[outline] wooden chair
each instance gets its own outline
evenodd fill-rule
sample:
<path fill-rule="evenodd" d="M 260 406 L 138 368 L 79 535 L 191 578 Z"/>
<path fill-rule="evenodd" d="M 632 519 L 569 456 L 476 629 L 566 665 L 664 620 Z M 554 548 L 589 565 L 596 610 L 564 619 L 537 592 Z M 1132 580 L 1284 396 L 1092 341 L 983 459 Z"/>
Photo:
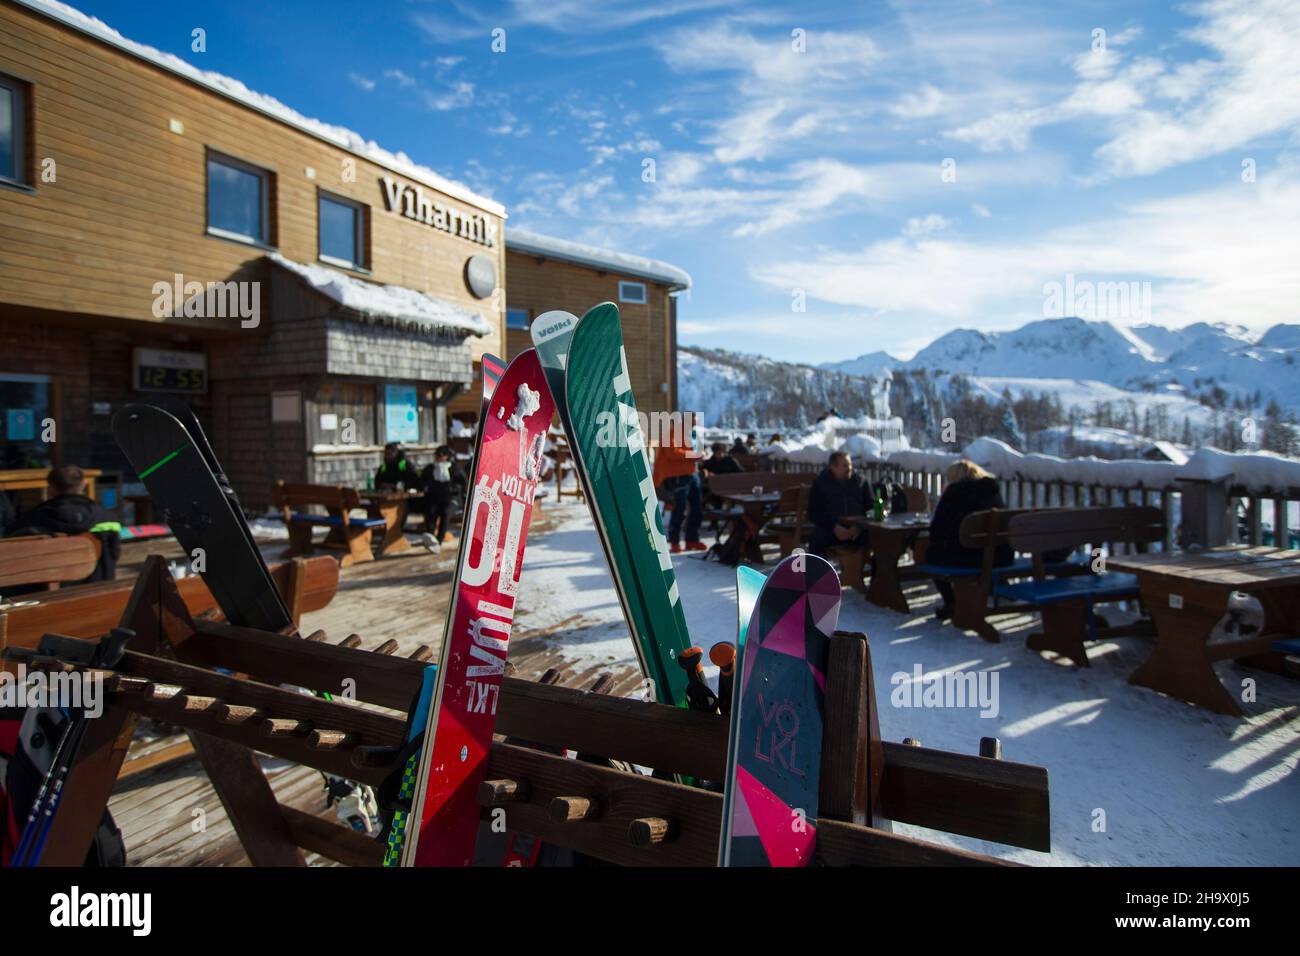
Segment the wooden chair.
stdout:
<path fill-rule="evenodd" d="M 806 517 L 811 485 L 803 484 L 783 489 L 775 511 L 770 514 L 759 539 L 760 544 L 775 543 L 779 546 L 781 559 L 788 557 L 794 549 L 804 544 L 812 528 Z"/>
<path fill-rule="evenodd" d="M 1094 604 L 1138 599 L 1140 595 L 1137 575 L 1117 572 L 1087 573 L 1053 578 L 1043 559 L 1044 551 L 1123 544 L 1144 552 L 1151 543 L 1164 540 L 1166 526 L 1162 511 L 1156 507 L 1126 506 L 1024 512 L 1015 516 L 1008 525 L 1008 535 L 1012 548 L 1032 555 L 1033 579 L 995 584 L 996 595 L 1034 604 L 1040 608 L 1042 630 L 1027 637 L 1026 646 L 1037 651 L 1049 650 L 1066 657 L 1079 666 L 1089 666 L 1083 641 L 1095 639 L 1098 625 Z M 1108 636 L 1117 636 L 1124 632 L 1108 629 Z"/>
<path fill-rule="evenodd" d="M 902 486 L 907 500 L 907 511 L 911 513 L 929 513 L 931 509 L 929 497 L 923 489 L 915 486 Z"/>
<path fill-rule="evenodd" d="M 315 546 L 313 539 L 314 527 L 325 527 L 331 529 L 321 547 L 345 551 L 340 563 L 343 568 L 356 563 L 374 560 L 371 545 L 372 531 L 387 527 L 383 518 L 353 517 L 350 512 L 362 506 L 357 490 L 348 487 L 289 483 L 277 481 L 272 490 L 272 501 L 282 512 L 282 517 L 289 532 L 290 546 L 284 557 L 292 557 L 311 552 Z M 303 510 L 312 507 L 325 508 L 326 514 L 311 513 Z"/>
<path fill-rule="evenodd" d="M 54 590 L 64 583 L 83 581 L 94 572 L 102 553 L 103 543 L 98 536 L 89 533 L 77 535 L 49 535 L 17 536 L 0 541 L 0 593 L 11 588 L 27 585 L 43 585 L 45 590 Z"/>

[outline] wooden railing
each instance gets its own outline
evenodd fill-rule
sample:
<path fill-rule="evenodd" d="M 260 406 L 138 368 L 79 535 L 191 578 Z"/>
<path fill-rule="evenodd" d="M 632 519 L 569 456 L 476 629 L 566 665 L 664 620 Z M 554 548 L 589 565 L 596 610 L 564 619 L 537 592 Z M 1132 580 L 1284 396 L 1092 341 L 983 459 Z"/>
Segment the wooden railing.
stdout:
<path fill-rule="evenodd" d="M 1148 505 L 1160 508 L 1165 518 L 1167 530 L 1163 548 L 1172 548 L 1177 544 L 1179 527 L 1182 522 L 1182 493 L 1176 482 L 1158 486 L 1136 484 L 1045 481 L 1017 476 L 997 476 L 1004 502 L 1008 508 L 1084 507 L 1092 506 Z M 1297 548 L 1300 544 L 1300 522 L 1291 519 L 1300 502 L 1300 488 L 1272 489 L 1234 485 L 1228 489 L 1228 503 L 1236 519 L 1228 521 L 1229 543 Z M 944 486 L 943 474 L 937 471 L 906 469 L 893 462 L 855 461 L 855 468 L 870 484 L 889 479 L 900 484 L 921 488 L 928 496 L 932 505 L 937 502 Z M 824 468 L 825 464 L 777 459 L 773 459 L 763 466 L 777 472 L 806 473 L 813 477 Z"/>

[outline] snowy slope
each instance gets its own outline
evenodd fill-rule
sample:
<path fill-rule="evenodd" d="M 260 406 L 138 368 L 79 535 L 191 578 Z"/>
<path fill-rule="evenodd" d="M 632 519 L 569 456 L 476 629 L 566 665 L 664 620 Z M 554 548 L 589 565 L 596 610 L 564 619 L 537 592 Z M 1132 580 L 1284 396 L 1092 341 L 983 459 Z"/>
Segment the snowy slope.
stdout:
<path fill-rule="evenodd" d="M 1035 321 L 1015 330 L 994 332 L 960 329 L 944 334 L 907 361 L 892 360 L 883 352 L 867 353 L 856 359 L 823 364 L 823 368 L 877 375 L 885 368 L 922 368 L 965 375 L 980 379 L 1046 379 L 1097 382 L 1125 390 L 1180 385 L 1187 389 L 1206 388 L 1215 383 L 1232 395 L 1252 396 L 1259 389 L 1263 403 L 1275 398 L 1285 409 L 1300 406 L 1300 325 L 1278 325 L 1257 339 L 1243 327 L 1224 323 L 1197 323 L 1175 330 L 1149 324 L 1123 327 L 1104 321 L 1063 318 Z"/>

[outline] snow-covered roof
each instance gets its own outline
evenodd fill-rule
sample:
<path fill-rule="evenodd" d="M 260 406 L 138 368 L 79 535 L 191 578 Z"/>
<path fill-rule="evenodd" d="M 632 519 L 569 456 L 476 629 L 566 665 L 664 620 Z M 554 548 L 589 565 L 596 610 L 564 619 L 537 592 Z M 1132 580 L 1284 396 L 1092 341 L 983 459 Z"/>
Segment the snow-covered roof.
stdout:
<path fill-rule="evenodd" d="M 278 252 L 267 255 L 272 262 L 300 278 L 317 291 L 342 306 L 369 318 L 386 322 L 400 327 L 409 326 L 421 331 L 450 330 L 483 336 L 493 329 L 482 315 L 416 290 L 400 286 L 371 283 L 320 265 L 300 263 L 286 258 Z"/>
<path fill-rule="evenodd" d="M 174 55 L 129 39 L 101 21 L 57 0 L 16 0 L 19 4 L 110 45 L 306 133 L 443 192 L 449 196 L 504 218 L 506 214 L 503 206 L 492 199 L 479 195 L 463 184 L 447 178 L 413 160 L 403 152 L 391 152 L 350 129 L 305 116 L 270 96 L 254 91 L 238 80 L 213 71 L 202 70 Z"/>
<path fill-rule="evenodd" d="M 690 289 L 692 279 L 683 269 L 662 261 L 610 250 L 510 227 L 505 232 L 506 249 L 598 268 L 602 270 L 648 279 L 681 290 Z"/>

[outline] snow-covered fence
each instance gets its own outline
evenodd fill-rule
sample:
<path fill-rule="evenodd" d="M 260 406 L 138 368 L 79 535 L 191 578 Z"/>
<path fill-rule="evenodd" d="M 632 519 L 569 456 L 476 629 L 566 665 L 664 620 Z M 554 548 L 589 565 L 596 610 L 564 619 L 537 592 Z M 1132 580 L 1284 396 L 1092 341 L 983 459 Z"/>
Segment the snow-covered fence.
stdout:
<path fill-rule="evenodd" d="M 1181 540 L 1206 544 L 1238 543 L 1300 547 L 1300 462 L 1270 453 L 1230 453 L 1211 448 L 1197 450 L 1185 464 L 1142 460 L 1108 460 L 1091 457 L 1066 459 L 1044 454 L 1024 454 L 997 439 L 979 438 L 958 453 L 904 449 L 884 456 L 853 454 L 856 468 L 872 483 L 886 479 L 923 489 L 934 503 L 943 491 L 945 470 L 960 457 L 970 459 L 996 475 L 1007 507 L 1067 507 L 1136 504 L 1160 507 L 1168 525 L 1165 547 Z M 772 467 L 778 471 L 816 473 L 824 467 L 829 451 L 818 460 L 773 460 Z M 1184 513 L 1184 491 L 1188 510 Z"/>

